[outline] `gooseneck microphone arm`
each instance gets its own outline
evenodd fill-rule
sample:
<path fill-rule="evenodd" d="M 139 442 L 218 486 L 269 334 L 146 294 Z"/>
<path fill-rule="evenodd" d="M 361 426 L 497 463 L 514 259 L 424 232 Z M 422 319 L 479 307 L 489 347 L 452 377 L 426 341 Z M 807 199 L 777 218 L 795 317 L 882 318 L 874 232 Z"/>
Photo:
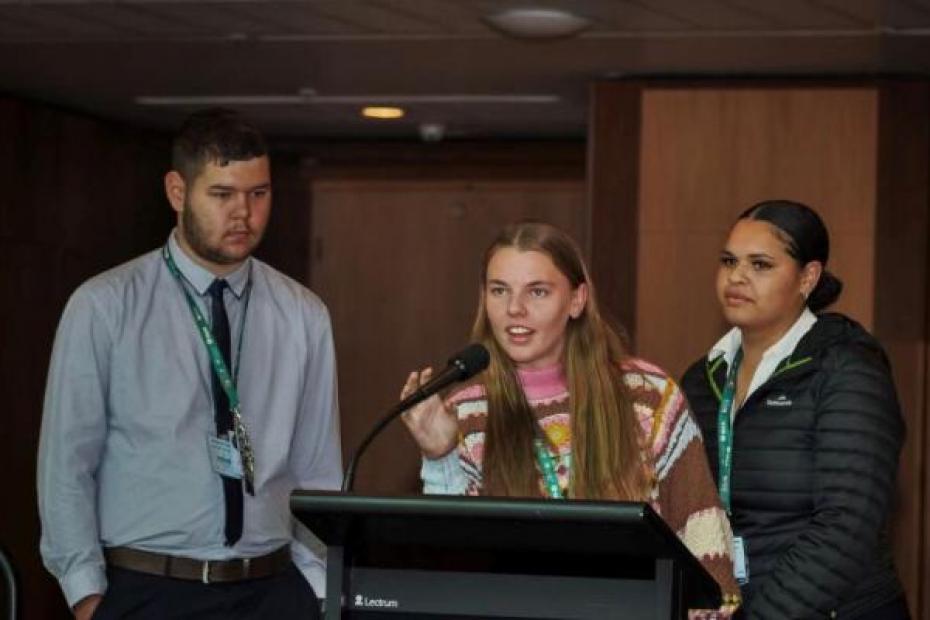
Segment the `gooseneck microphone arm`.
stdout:
<path fill-rule="evenodd" d="M 342 485 L 342 492 L 352 492 L 357 464 L 361 456 L 373 440 L 388 424 L 405 411 L 425 400 L 453 383 L 470 378 L 487 367 L 489 362 L 489 354 L 481 344 L 473 344 L 449 359 L 448 365 L 441 373 L 393 406 L 376 424 L 361 442 L 348 463 Z"/>
<path fill-rule="evenodd" d="M 367 448 L 377 435 L 392 421 L 402 413 L 409 407 L 402 407 L 406 400 L 397 404 L 382 418 L 379 421 L 365 437 L 359 445 L 349 462 L 344 477 L 342 487 L 342 492 L 351 492 L 353 488 L 356 468 L 358 461 Z"/>

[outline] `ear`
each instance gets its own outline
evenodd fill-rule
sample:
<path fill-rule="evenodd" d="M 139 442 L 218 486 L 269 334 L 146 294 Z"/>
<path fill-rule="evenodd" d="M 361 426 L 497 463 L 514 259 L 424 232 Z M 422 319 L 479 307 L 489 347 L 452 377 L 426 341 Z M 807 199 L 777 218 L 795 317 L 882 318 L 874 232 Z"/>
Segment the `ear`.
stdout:
<path fill-rule="evenodd" d="M 580 283 L 573 291 L 570 303 L 569 314 L 572 319 L 576 319 L 580 317 L 585 308 L 588 296 L 588 289 L 586 283 Z"/>
<path fill-rule="evenodd" d="M 186 183 L 182 175 L 177 170 L 170 170 L 164 177 L 165 192 L 171 207 L 179 214 L 183 211 L 186 193 Z"/>
<path fill-rule="evenodd" d="M 823 264 L 818 261 L 810 261 L 801 269 L 801 287 L 800 292 L 805 299 L 809 296 L 816 286 L 823 271 Z"/>

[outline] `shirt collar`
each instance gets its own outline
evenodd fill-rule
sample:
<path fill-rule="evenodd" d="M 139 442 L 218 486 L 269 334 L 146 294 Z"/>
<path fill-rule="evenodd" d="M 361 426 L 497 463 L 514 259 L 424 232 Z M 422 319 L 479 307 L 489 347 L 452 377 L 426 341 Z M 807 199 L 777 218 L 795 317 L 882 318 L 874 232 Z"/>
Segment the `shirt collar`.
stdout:
<path fill-rule="evenodd" d="M 217 276 L 195 262 L 180 246 L 177 241 L 176 236 L 179 232 L 176 228 L 170 233 L 167 244 L 172 258 L 183 276 L 199 295 L 205 295 L 209 287 Z M 234 271 L 224 277 L 230 289 L 237 298 L 241 298 L 249 281 L 251 262 L 251 256 Z"/>
<path fill-rule="evenodd" d="M 806 305 L 800 316 L 781 338 L 764 352 L 763 359 L 774 357 L 778 362 L 792 353 L 802 338 L 817 321 L 817 317 Z M 732 364 L 734 358 L 741 345 L 742 338 L 741 331 L 738 327 L 734 327 L 723 336 L 710 350 L 708 354 L 708 360 L 714 360 L 723 356 L 728 366 Z"/>

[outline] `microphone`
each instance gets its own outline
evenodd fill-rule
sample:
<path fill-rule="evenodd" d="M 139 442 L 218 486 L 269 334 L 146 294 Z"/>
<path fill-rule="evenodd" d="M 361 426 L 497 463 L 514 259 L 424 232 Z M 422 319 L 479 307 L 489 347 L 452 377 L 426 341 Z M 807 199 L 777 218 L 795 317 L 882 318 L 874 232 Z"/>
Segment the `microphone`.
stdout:
<path fill-rule="evenodd" d="M 356 466 L 362 454 L 377 435 L 394 419 L 405 411 L 427 399 L 453 383 L 469 379 L 488 367 L 490 359 L 487 349 L 481 344 L 473 343 L 450 358 L 445 369 L 432 379 L 392 407 L 390 411 L 380 420 L 361 442 L 350 460 L 345 473 L 342 488 L 342 492 L 349 492 L 353 489 Z"/>
<path fill-rule="evenodd" d="M 487 368 L 490 359 L 488 351 L 483 345 L 475 343 L 470 345 L 450 358 L 444 370 L 397 404 L 401 412 L 406 410 L 437 393 L 453 383 L 467 379 Z"/>

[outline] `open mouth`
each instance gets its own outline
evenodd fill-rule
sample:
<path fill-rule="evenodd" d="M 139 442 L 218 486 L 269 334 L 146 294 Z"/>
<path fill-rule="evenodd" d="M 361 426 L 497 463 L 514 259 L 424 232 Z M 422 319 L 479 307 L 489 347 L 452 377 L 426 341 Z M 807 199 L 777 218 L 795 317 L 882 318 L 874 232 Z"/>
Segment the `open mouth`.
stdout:
<path fill-rule="evenodd" d="M 536 331 L 532 329 L 524 326 L 508 326 L 505 330 L 511 341 L 518 342 L 527 341 Z"/>

